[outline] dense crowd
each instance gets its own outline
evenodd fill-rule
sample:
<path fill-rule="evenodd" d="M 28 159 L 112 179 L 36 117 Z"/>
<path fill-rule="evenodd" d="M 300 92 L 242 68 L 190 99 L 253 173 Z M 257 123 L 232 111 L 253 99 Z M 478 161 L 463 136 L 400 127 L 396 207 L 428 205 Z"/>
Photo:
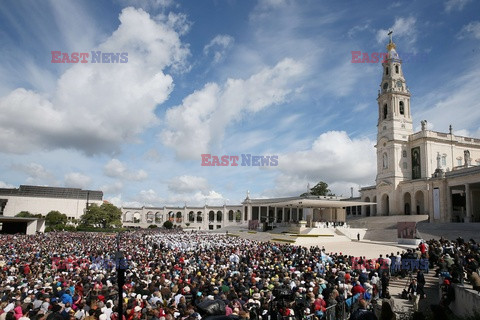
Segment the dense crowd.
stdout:
<path fill-rule="evenodd" d="M 398 265 L 398 260 L 426 257 L 442 276 L 450 275 L 451 282 L 464 280 L 457 274 L 462 270 L 469 270 L 469 276 L 478 277 L 478 246 L 471 242 L 430 241 L 417 249 L 372 260 L 361 257 L 356 258 L 338 253 L 327 253 L 323 247 L 304 247 L 260 242 L 224 235 L 201 232 L 176 232 L 137 231 L 122 233 L 118 240 L 115 235 L 88 233 L 49 233 L 32 236 L 18 235 L 0 235 L 0 320 L 137 320 L 202 319 L 214 314 L 236 319 L 325 319 L 327 315 L 333 319 L 348 316 L 352 319 L 377 319 L 369 309 L 369 302 L 389 297 L 388 287 L 391 274 L 405 272 Z M 117 267 L 126 269 L 122 293 L 118 292 Z M 383 302 L 381 319 L 394 319 L 390 304 Z M 118 298 L 121 294 L 123 307 L 122 315 L 119 314 Z M 117 255 L 117 242 L 124 258 Z"/>

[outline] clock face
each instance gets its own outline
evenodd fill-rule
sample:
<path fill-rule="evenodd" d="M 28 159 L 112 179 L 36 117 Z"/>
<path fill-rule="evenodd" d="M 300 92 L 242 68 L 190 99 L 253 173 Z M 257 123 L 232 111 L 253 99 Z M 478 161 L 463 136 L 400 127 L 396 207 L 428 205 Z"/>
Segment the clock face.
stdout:
<path fill-rule="evenodd" d="M 384 83 L 383 88 L 385 91 L 388 87 L 388 83 L 386 83 L 388 82 Z"/>
<path fill-rule="evenodd" d="M 396 86 L 397 84 L 397 87 L 401 88 L 402 86 L 402 82 L 401 81 L 397 81 Z"/>

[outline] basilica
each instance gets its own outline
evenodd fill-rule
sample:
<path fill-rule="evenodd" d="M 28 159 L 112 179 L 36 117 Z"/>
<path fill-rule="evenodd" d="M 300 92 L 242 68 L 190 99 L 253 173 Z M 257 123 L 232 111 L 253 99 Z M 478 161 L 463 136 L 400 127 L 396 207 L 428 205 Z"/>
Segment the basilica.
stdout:
<path fill-rule="evenodd" d="M 415 132 L 411 113 L 410 94 L 402 67 L 402 61 L 396 51 L 396 46 L 391 37 L 387 47 L 387 59 L 382 63 L 383 71 L 377 100 L 378 104 L 377 141 L 376 145 L 377 161 L 377 172 L 375 185 L 362 188 L 360 192 L 362 201 L 375 204 L 362 206 L 361 215 L 369 216 L 428 214 L 430 222 L 480 222 L 480 139 L 455 135 L 450 125 L 449 132 L 428 131 L 427 120 L 421 120 L 421 131 Z"/>

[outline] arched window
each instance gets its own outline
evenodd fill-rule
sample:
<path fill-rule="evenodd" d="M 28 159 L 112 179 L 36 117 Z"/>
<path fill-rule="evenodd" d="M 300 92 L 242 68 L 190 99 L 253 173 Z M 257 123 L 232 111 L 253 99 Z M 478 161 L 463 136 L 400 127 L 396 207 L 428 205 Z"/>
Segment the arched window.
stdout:
<path fill-rule="evenodd" d="M 386 75 L 390 74 L 389 73 L 389 69 L 390 68 L 386 67 Z"/>
<path fill-rule="evenodd" d="M 384 169 L 388 168 L 388 157 L 387 153 L 384 153 L 383 156 L 383 167 Z"/>
<path fill-rule="evenodd" d="M 386 119 L 387 117 L 388 112 L 387 105 L 388 104 L 385 104 L 383 108 L 383 119 Z"/>
<path fill-rule="evenodd" d="M 403 101 L 400 101 L 399 106 L 399 110 L 401 115 L 404 115 L 405 114 L 404 105 Z"/>
<path fill-rule="evenodd" d="M 396 74 L 397 73 L 398 75 L 399 71 L 399 68 L 397 64 L 395 67 Z"/>

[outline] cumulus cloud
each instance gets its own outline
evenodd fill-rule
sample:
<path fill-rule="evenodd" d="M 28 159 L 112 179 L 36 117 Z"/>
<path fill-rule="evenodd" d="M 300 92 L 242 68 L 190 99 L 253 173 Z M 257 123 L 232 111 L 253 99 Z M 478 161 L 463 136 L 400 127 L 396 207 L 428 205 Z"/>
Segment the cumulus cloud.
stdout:
<path fill-rule="evenodd" d="M 208 183 L 206 179 L 202 177 L 184 175 L 182 176 L 174 177 L 169 181 L 168 186 L 169 190 L 174 193 L 188 193 L 196 191 L 203 191 L 208 189 Z"/>
<path fill-rule="evenodd" d="M 173 27 L 184 21 L 180 18 L 175 19 L 173 15 L 152 17 L 141 9 L 125 8 L 119 16 L 120 24 L 117 30 L 94 50 L 105 52 L 128 52 L 128 63 L 81 63 L 75 64 L 65 71 L 59 79 L 54 93 L 50 98 L 32 90 L 18 88 L 0 99 L 0 140 L 3 152 L 26 153 L 34 149 L 75 148 L 89 154 L 116 151 L 124 141 L 136 142 L 139 134 L 157 121 L 154 111 L 156 106 L 167 99 L 173 87 L 173 78 L 164 72 L 167 68 L 179 71 L 188 69 L 186 62 L 189 52 L 179 39 L 180 33 Z"/>
<path fill-rule="evenodd" d="M 445 11 L 447 12 L 456 11 L 462 11 L 466 4 L 467 4 L 472 1 L 470 0 L 448 0 L 444 2 Z"/>
<path fill-rule="evenodd" d="M 417 52 L 415 45 L 417 38 L 416 18 L 411 16 L 407 18 L 402 17 L 396 18 L 394 23 L 388 30 L 384 29 L 381 29 L 377 31 L 376 39 L 379 44 L 384 45 L 388 42 L 388 34 L 389 30 L 394 30 L 393 36 L 394 42 L 396 37 L 400 38 L 403 42 L 404 50 L 409 50 L 413 53 Z"/>
<path fill-rule="evenodd" d="M 306 191 L 307 182 L 312 187 L 320 181 L 337 184 L 332 191 L 343 193 L 351 186 L 373 184 L 376 172 L 376 155 L 373 141 L 367 138 L 356 138 L 352 139 L 343 131 L 330 131 L 320 135 L 307 150 L 283 154 L 279 154 L 279 166 L 280 174 L 276 179 L 274 189 L 265 193 L 272 196 L 298 195 Z"/>
<path fill-rule="evenodd" d="M 0 188 L 14 188 L 16 187 L 3 181 L 0 181 Z"/>
<path fill-rule="evenodd" d="M 129 170 L 124 163 L 117 159 L 111 159 L 104 167 L 104 173 L 108 176 L 114 178 L 137 181 L 145 180 L 149 175 L 142 169 L 135 171 Z"/>
<path fill-rule="evenodd" d="M 200 154 L 207 153 L 212 143 L 221 141 L 223 137 L 226 126 L 233 121 L 239 120 L 247 113 L 251 114 L 273 105 L 285 102 L 293 87 L 295 78 L 303 72 L 304 68 L 302 64 L 291 59 L 285 59 L 272 68 L 266 68 L 246 79 L 228 79 L 223 86 L 213 83 L 209 83 L 200 90 L 196 91 L 184 99 L 181 105 L 169 109 L 166 113 L 166 123 L 169 128 L 162 131 L 161 137 L 165 145 L 174 149 L 178 158 L 185 159 L 198 159 Z"/>
<path fill-rule="evenodd" d="M 69 187 L 85 189 L 88 188 L 92 181 L 92 179 L 88 176 L 81 173 L 76 172 L 72 172 L 65 175 L 65 186 Z"/>
<path fill-rule="evenodd" d="M 461 30 L 457 36 L 457 38 L 461 39 L 466 38 L 471 36 L 477 39 L 480 39 L 480 21 L 473 21 L 468 24 L 464 26 L 463 26 Z"/>
<path fill-rule="evenodd" d="M 37 185 L 58 185 L 58 183 L 55 179 L 54 174 L 48 170 L 40 164 L 32 162 L 28 164 L 16 164 L 12 165 L 12 169 L 25 173 L 29 177 L 25 180 L 27 184 Z"/>
<path fill-rule="evenodd" d="M 203 51 L 206 56 L 211 52 L 213 52 L 213 60 L 215 64 L 223 60 L 227 51 L 231 48 L 234 42 L 234 38 L 228 35 L 217 35 L 204 47 Z"/>

